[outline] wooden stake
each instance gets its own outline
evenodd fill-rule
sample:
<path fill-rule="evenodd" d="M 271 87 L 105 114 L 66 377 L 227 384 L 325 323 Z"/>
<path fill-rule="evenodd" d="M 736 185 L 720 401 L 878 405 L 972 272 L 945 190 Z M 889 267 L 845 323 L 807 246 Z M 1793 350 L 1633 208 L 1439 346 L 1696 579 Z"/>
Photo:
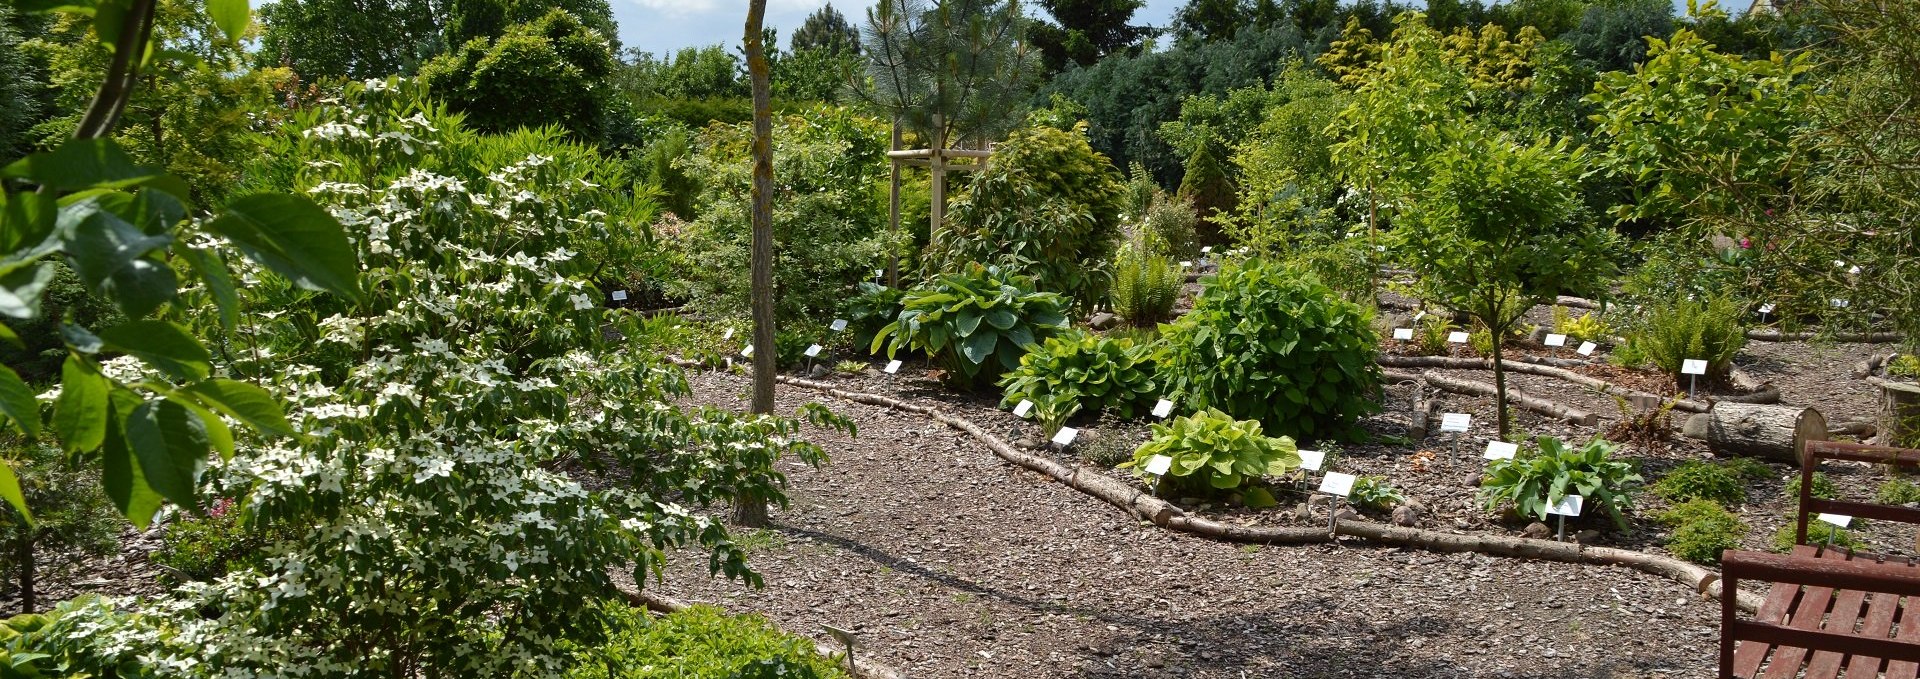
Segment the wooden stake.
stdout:
<path fill-rule="evenodd" d="M 899 244 L 901 175 L 901 168 L 898 161 L 889 162 L 891 169 L 891 179 L 889 197 L 889 261 L 887 269 L 887 284 L 891 287 L 899 287 L 898 269 L 900 259 Z M 897 115 L 892 122 L 890 152 L 900 151 L 902 144 L 902 129 Z"/>

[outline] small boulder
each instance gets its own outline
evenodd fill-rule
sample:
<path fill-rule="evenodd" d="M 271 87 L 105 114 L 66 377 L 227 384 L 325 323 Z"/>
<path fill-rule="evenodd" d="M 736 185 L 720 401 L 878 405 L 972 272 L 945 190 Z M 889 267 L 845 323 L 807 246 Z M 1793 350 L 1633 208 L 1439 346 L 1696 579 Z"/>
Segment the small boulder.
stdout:
<path fill-rule="evenodd" d="M 832 373 L 832 370 L 824 364 L 814 364 L 808 374 L 808 379 L 820 379 L 826 377 Z"/>
<path fill-rule="evenodd" d="M 1523 537 L 1534 539 L 1545 539 L 1549 538 L 1553 535 L 1553 531 L 1544 523 L 1536 521 L 1528 525 L 1522 532 Z"/>
<path fill-rule="evenodd" d="M 1411 527 L 1418 525 L 1421 517 L 1420 511 L 1416 506 L 1409 504 L 1404 504 L 1395 508 L 1392 514 L 1392 521 L 1396 526 Z"/>
<path fill-rule="evenodd" d="M 1309 497 L 1307 504 L 1310 506 L 1315 507 L 1325 506 L 1328 504 L 1330 496 L 1320 494 L 1316 494 Z"/>
<path fill-rule="evenodd" d="M 1351 508 L 1342 507 L 1335 515 L 1337 520 L 1342 521 L 1347 521 L 1354 520 L 1359 518 L 1359 514 Z"/>
<path fill-rule="evenodd" d="M 1097 330 L 1107 330 L 1117 325 L 1118 319 L 1114 314 L 1106 312 L 1101 312 L 1093 314 L 1088 320 L 1087 325 L 1091 328 Z"/>
<path fill-rule="evenodd" d="M 1482 474 L 1476 472 L 1466 475 L 1463 479 L 1467 487 L 1479 488 L 1484 480 Z"/>
<path fill-rule="evenodd" d="M 1311 506 L 1307 503 L 1302 502 L 1296 505 L 1294 512 L 1296 518 L 1304 520 L 1311 518 Z"/>
<path fill-rule="evenodd" d="M 1578 530 L 1574 535 L 1574 540 L 1581 544 L 1595 544 L 1599 542 L 1601 534 L 1598 530 L 1590 530 Z"/>

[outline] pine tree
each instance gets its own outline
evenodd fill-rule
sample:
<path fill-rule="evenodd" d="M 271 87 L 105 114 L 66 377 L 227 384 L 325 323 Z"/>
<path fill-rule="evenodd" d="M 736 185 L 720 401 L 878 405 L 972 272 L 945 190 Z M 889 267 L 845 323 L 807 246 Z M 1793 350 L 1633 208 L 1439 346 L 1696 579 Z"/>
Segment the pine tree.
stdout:
<path fill-rule="evenodd" d="M 851 52 L 856 54 L 860 51 L 859 34 L 841 13 L 828 3 L 808 17 L 790 39 L 790 51 L 796 53 L 806 50 L 823 49 L 835 55 Z"/>

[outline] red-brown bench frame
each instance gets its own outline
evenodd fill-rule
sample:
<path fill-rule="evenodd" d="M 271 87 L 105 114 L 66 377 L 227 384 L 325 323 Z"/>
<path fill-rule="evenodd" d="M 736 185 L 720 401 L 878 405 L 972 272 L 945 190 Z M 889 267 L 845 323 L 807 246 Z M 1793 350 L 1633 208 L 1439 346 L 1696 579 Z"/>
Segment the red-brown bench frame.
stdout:
<path fill-rule="evenodd" d="M 1801 455 L 1801 485 L 1796 520 L 1796 548 L 1788 555 L 1729 550 L 1723 553 L 1722 630 L 1718 675 L 1724 679 L 1787 679 L 1804 676 L 1808 679 L 1834 679 L 1843 668 L 1848 679 L 1882 675 L 1892 679 L 1915 679 L 1920 673 L 1920 564 L 1909 558 L 1891 558 L 1806 544 L 1809 518 L 1822 512 L 1864 518 L 1920 524 L 1920 509 L 1812 497 L 1812 475 L 1823 460 L 1846 460 L 1888 464 L 1904 471 L 1920 471 L 1920 450 L 1915 450 L 1820 441 L 1807 444 Z M 1741 580 L 1771 581 L 1771 589 L 1753 620 L 1738 619 L 1735 595 Z"/>

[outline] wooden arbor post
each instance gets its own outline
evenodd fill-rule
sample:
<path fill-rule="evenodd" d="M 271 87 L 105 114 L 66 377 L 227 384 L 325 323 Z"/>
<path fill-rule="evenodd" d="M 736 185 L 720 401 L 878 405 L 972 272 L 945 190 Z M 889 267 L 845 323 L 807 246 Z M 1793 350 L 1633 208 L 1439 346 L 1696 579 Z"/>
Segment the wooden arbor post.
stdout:
<path fill-rule="evenodd" d="M 992 151 L 948 148 L 943 115 L 935 114 L 932 119 L 936 137 L 930 149 L 899 150 L 900 134 L 897 120 L 894 129 L 894 149 L 887 153 L 892 165 L 890 231 L 897 234 L 899 226 L 899 197 L 901 166 L 929 167 L 931 172 L 930 238 L 936 238 L 943 227 L 946 186 L 946 173 L 950 171 L 973 171 L 986 169 Z M 889 266 L 889 284 L 897 287 L 899 254 L 896 250 L 892 255 Z M 968 164 L 950 164 L 948 160 L 957 158 L 974 160 Z"/>

